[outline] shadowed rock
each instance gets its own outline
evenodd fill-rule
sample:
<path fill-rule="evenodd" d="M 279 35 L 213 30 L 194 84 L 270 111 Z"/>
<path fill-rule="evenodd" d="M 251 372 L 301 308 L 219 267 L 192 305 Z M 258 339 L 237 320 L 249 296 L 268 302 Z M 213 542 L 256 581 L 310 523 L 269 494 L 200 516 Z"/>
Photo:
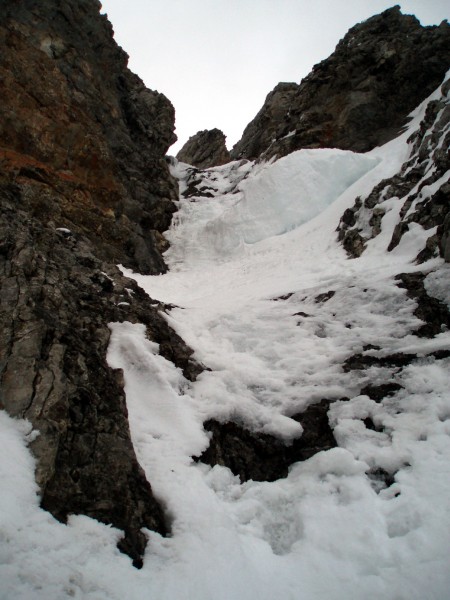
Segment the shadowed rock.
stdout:
<path fill-rule="evenodd" d="M 193 137 L 192 135 L 175 157 L 180 161 L 196 167 L 200 169 L 204 169 L 228 163 L 231 159 L 225 143 L 226 138 L 222 131 L 218 129 L 206 130 L 197 132 Z"/>
<path fill-rule="evenodd" d="M 141 80 L 127 69 L 127 56 L 113 41 L 111 24 L 99 14 L 100 4 L 97 0 L 26 0 L 19 2 L 4 0 L 0 16 L 0 89 L 0 407 L 15 417 L 28 419 L 38 435 L 30 445 L 36 459 L 36 479 L 40 488 L 41 505 L 63 522 L 71 513 L 88 515 L 125 532 L 118 547 L 132 558 L 134 566 L 141 566 L 146 540 L 142 527 L 164 534 L 167 530 L 162 508 L 153 496 L 151 486 L 136 458 L 130 436 L 122 373 L 107 367 L 106 356 L 110 334 L 108 323 L 126 321 L 146 324 L 148 338 L 158 343 L 161 354 L 178 365 L 191 380 L 202 368 L 191 359 L 192 352 L 169 327 L 147 295 L 114 266 L 117 262 L 150 274 L 166 270 L 160 251 L 165 245 L 161 233 L 170 223 L 177 191 L 163 156 L 173 140 L 173 107 L 164 96 L 146 89 Z"/>
<path fill-rule="evenodd" d="M 291 417 L 302 425 L 304 431 L 301 437 L 293 441 L 291 445 L 286 445 L 282 441 L 271 435 L 251 431 L 233 422 L 221 423 L 215 420 L 209 420 L 204 425 L 206 430 L 212 433 L 209 448 L 200 456 L 199 460 L 212 466 L 217 464 L 228 467 L 234 474 L 239 476 L 242 482 L 249 480 L 260 481 L 273 481 L 287 476 L 289 466 L 295 462 L 306 460 L 318 452 L 335 447 L 336 443 L 329 425 L 327 413 L 330 405 L 330 400 L 322 400 L 321 402 L 311 405 L 302 413 Z"/>
<path fill-rule="evenodd" d="M 399 7 L 395 6 L 351 28 L 329 58 L 314 66 L 313 71 L 300 83 L 279 83 L 267 97 L 263 106 L 255 118 L 246 128 L 241 139 L 230 152 L 233 159 L 244 158 L 250 159 L 280 157 L 302 148 L 334 147 L 362 152 L 382 144 L 396 136 L 406 121 L 406 116 L 440 84 L 450 64 L 450 26 L 444 21 L 440 26 L 422 27 L 414 16 L 402 15 Z"/>

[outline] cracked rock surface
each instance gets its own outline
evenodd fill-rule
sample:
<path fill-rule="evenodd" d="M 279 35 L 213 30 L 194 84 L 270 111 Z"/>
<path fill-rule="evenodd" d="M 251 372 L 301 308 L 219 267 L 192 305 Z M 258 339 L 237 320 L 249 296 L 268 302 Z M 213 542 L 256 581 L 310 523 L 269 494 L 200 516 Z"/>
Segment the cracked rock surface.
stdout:
<path fill-rule="evenodd" d="M 34 430 L 30 446 L 36 459 L 36 479 L 40 489 L 41 505 L 63 523 L 71 513 L 83 514 L 121 529 L 124 535 L 118 546 L 140 568 L 146 543 L 143 527 L 165 534 L 167 530 L 164 514 L 136 457 L 130 436 L 122 373 L 111 369 L 106 362 L 111 322 L 131 321 L 146 324 L 148 338 L 159 344 L 160 354 L 177 365 L 192 380 L 201 369 L 191 358 L 192 352 L 170 328 L 158 311 L 165 307 L 152 301 L 114 265 L 119 263 L 144 273 L 160 273 L 166 269 L 161 252 L 167 245 L 161 233 L 170 223 L 177 191 L 163 154 L 174 141 L 174 108 L 162 94 L 146 89 L 141 80 L 127 69 L 127 54 L 113 41 L 113 31 L 97 0 L 27 0 L 19 3 L 8 0 L 2 3 L 0 18 L 0 92 L 0 405 L 12 416 L 29 420 Z"/>
<path fill-rule="evenodd" d="M 28 419 L 38 434 L 30 445 L 38 463 L 36 477 L 41 490 L 41 502 L 58 520 L 65 521 L 69 513 L 84 514 L 122 529 L 126 535 L 119 545 L 139 567 L 146 541 L 142 526 L 164 534 L 166 530 L 164 516 L 138 463 L 131 443 L 121 371 L 112 371 L 105 362 L 110 333 L 107 323 L 125 321 L 145 323 L 148 337 L 159 344 L 161 354 L 179 366 L 188 378 L 193 379 L 201 369 L 191 358 L 192 352 L 167 325 L 154 304 L 134 282 L 123 277 L 118 269 L 97 259 L 89 242 L 68 230 L 46 227 L 16 207 L 20 202 L 20 188 L 5 184 L 1 188 L 0 244 L 0 406 L 13 416 Z"/>
<path fill-rule="evenodd" d="M 246 128 L 241 139 L 231 150 L 231 158 L 262 159 L 267 160 L 275 156 L 281 157 L 299 149 L 333 147 L 361 152 L 367 151 L 394 138 L 405 124 L 407 115 L 439 85 L 447 71 L 450 59 L 450 25 L 444 20 L 440 26 L 422 27 L 414 16 L 401 14 L 399 6 L 395 6 L 351 28 L 339 43 L 331 56 L 314 67 L 312 72 L 299 83 L 280 83 L 269 93 L 261 110 Z"/>
<path fill-rule="evenodd" d="M 177 197 L 177 187 L 169 173 L 164 155 L 174 140 L 174 108 L 164 95 L 146 88 L 141 80 L 127 68 L 128 55 L 114 42 L 112 28 L 105 15 L 98 14 L 101 6 L 97 0 L 81 0 L 75 3 L 68 0 L 25 0 L 21 2 L 6 0 L 2 3 L 0 19 L 0 42 L 2 49 L 0 60 L 0 169 L 27 189 L 21 199 L 42 223 L 52 220 L 58 225 L 83 234 L 95 243 L 98 255 L 104 259 L 119 263 L 144 273 L 161 273 L 166 268 L 160 252 L 166 247 L 162 234 L 169 226 Z"/>

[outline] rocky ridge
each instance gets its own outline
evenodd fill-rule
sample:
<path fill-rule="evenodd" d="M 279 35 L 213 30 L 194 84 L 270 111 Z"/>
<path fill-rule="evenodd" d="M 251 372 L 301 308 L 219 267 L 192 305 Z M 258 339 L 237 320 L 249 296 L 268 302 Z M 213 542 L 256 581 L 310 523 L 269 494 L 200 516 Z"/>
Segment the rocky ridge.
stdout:
<path fill-rule="evenodd" d="M 422 27 L 416 17 L 402 14 L 398 5 L 351 28 L 340 42 L 331 56 L 314 67 L 312 72 L 299 83 L 280 83 L 269 93 L 263 106 L 255 118 L 246 128 L 241 139 L 231 150 L 231 158 L 266 159 L 276 156 L 280 157 L 302 148 L 333 147 L 363 152 L 394 138 L 405 124 L 407 115 L 441 83 L 450 63 L 450 26 L 445 20 L 440 26 Z"/>
<path fill-rule="evenodd" d="M 422 263 L 436 256 L 441 256 L 448 262 L 450 258 L 450 184 L 449 180 L 450 158 L 448 150 L 450 142 L 450 79 L 441 86 L 441 97 L 428 103 L 425 116 L 418 131 L 407 140 L 411 145 L 411 154 L 398 174 L 387 180 L 381 181 L 365 199 L 356 198 L 353 207 L 347 209 L 343 215 L 338 226 L 338 236 L 349 256 L 354 258 L 362 255 L 369 241 L 381 234 L 383 217 L 391 210 L 393 200 L 399 207 L 400 220 L 396 226 L 388 246 L 389 252 L 397 247 L 404 234 L 417 224 L 430 233 L 425 245 L 416 258 L 417 262 Z"/>

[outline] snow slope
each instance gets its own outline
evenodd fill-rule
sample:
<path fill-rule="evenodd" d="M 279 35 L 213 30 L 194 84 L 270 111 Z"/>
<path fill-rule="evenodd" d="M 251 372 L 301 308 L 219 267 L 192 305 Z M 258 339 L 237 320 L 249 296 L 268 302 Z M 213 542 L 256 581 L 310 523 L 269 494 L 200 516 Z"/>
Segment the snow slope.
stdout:
<path fill-rule="evenodd" d="M 449 359 L 432 357 L 429 353 L 450 348 L 448 330 L 427 341 L 413 334 L 419 322 L 413 313 L 415 304 L 393 280 L 394 275 L 419 269 L 412 261 L 430 233 L 415 225 L 391 254 L 385 251 L 400 214 L 394 198 L 387 208 L 380 235 L 369 242 L 363 257 L 349 261 L 336 239 L 337 221 L 357 196 L 366 197 L 377 182 L 396 173 L 410 153 L 407 138 L 423 117 L 425 104 L 417 110 L 408 131 L 394 141 L 363 156 L 335 150 L 300 151 L 271 164 L 233 163 L 198 174 L 211 195 L 183 200 L 169 236 L 172 245 L 167 255 L 171 271 L 158 277 L 133 276 L 152 297 L 177 306 L 167 313 L 168 320 L 208 369 L 193 384 L 159 354 L 157 344 L 146 340 L 142 324 L 112 324 L 108 364 L 124 370 L 131 431 L 137 455 L 171 522 L 172 536 L 164 539 L 151 531 L 143 569 L 138 572 L 114 546 L 120 532 L 84 517 L 72 517 L 66 527 L 38 508 L 32 460 L 26 448 L 28 425 L 0 414 L 0 434 L 7 451 L 0 454 L 0 474 L 5 492 L 0 497 L 0 598 L 58 600 L 62 598 L 153 600 L 323 600 L 445 600 L 450 588 L 450 393 Z M 209 444 L 202 423 L 209 418 L 230 419 L 289 441 L 301 435 L 301 425 L 289 417 L 322 398 L 334 399 L 328 415 L 339 446 L 292 466 L 288 478 L 269 483 L 249 481 L 243 484 L 227 468 L 192 462 Z M 365 371 L 341 368 L 349 356 L 365 352 L 374 357 L 400 353 L 416 353 L 419 357 L 401 370 L 377 363 Z M 420 266 L 432 272 L 425 281 L 430 292 L 449 303 L 450 269 L 438 258 Z M 360 391 L 366 384 L 381 385 L 389 380 L 402 387 L 378 403 Z M 173 168 L 185 192 L 193 169 L 178 162 Z M 394 477 L 390 486 L 375 475 L 383 470 Z"/>
<path fill-rule="evenodd" d="M 256 165 L 239 161 L 214 169 L 209 169 L 207 174 L 208 190 L 214 192 L 214 200 L 195 203 L 182 203 L 176 219 L 176 223 L 169 235 L 172 246 L 166 256 L 173 270 L 180 261 L 182 270 L 191 269 L 197 264 L 217 263 L 239 255 L 245 246 L 294 229 L 320 213 L 356 181 L 380 161 L 377 157 L 336 150 L 321 149 L 295 152 L 275 162 Z M 191 167 L 179 163 L 173 171 L 176 176 L 186 177 Z M 238 186 L 232 186 L 237 180 Z"/>

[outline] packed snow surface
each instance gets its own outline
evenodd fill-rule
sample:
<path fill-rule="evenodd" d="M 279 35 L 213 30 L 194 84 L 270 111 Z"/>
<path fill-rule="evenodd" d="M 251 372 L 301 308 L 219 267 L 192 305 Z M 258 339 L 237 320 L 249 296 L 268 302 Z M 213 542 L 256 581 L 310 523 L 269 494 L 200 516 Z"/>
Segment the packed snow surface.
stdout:
<path fill-rule="evenodd" d="M 211 169 L 207 175 L 209 192 L 220 194 L 221 201 L 182 204 L 176 219 L 177 224 L 169 236 L 173 244 L 168 256 L 172 265 L 177 259 L 181 261 L 184 269 L 189 265 L 217 262 L 240 254 L 244 246 L 287 232 L 310 220 L 333 202 L 353 183 L 379 162 L 377 157 L 330 149 L 297 151 L 275 162 L 256 166 L 237 162 L 218 169 Z M 183 172 L 189 171 L 189 167 L 181 165 L 174 169 L 174 173 L 183 176 Z M 241 181 L 241 185 L 233 189 L 229 181 Z"/>
<path fill-rule="evenodd" d="M 385 251 L 400 211 L 394 198 L 386 202 L 381 234 L 370 242 L 361 259 L 349 260 L 337 242 L 335 230 L 343 211 L 352 205 L 356 196 L 366 196 L 377 182 L 396 173 L 409 153 L 406 134 L 364 156 L 335 150 L 301 151 L 270 164 L 232 163 L 201 174 L 210 197 L 183 199 L 169 237 L 172 245 L 166 256 L 172 271 L 156 278 L 132 275 L 151 297 L 176 306 L 167 312 L 167 320 L 194 350 L 196 359 L 208 367 L 193 384 L 158 353 L 158 345 L 146 339 L 144 326 L 130 323 L 112 324 L 108 363 L 124 372 L 131 431 L 136 453 L 171 524 L 171 537 L 164 538 L 150 531 L 143 570 L 137 571 L 115 545 L 121 532 L 79 515 L 63 526 L 39 508 L 32 459 L 25 445 L 31 428 L 0 413 L 0 437 L 4 450 L 0 455 L 0 595 L 1 599 L 186 600 L 445 600 L 450 591 L 450 408 L 448 359 L 436 360 L 424 355 L 450 347 L 450 335 L 445 331 L 429 341 L 413 335 L 419 322 L 413 313 L 415 304 L 392 280 L 397 273 L 418 270 L 413 260 L 428 234 L 417 224 L 391 254 Z M 339 446 L 292 465 L 288 477 L 271 483 L 249 481 L 243 484 L 226 467 L 202 465 L 191 460 L 209 445 L 202 423 L 209 418 L 238 420 L 252 430 L 270 433 L 288 441 L 302 434 L 301 426 L 289 417 L 322 398 L 334 399 L 328 414 Z M 419 358 L 399 372 L 376 365 L 365 371 L 343 371 L 342 362 L 372 344 L 374 356 L 403 352 L 417 352 Z M 438 259 L 428 262 L 427 290 L 448 303 L 449 269 Z M 359 392 L 367 383 L 384 384 L 387 378 L 403 387 L 378 403 Z M 172 168 L 183 192 L 193 168 L 179 163 Z M 382 469 L 396 477 L 389 487 L 375 476 Z M 327 301 L 317 301 L 317 295 L 334 291 Z M 409 128 L 418 126 L 423 106 Z M 375 427 L 365 427 L 369 418 Z"/>

